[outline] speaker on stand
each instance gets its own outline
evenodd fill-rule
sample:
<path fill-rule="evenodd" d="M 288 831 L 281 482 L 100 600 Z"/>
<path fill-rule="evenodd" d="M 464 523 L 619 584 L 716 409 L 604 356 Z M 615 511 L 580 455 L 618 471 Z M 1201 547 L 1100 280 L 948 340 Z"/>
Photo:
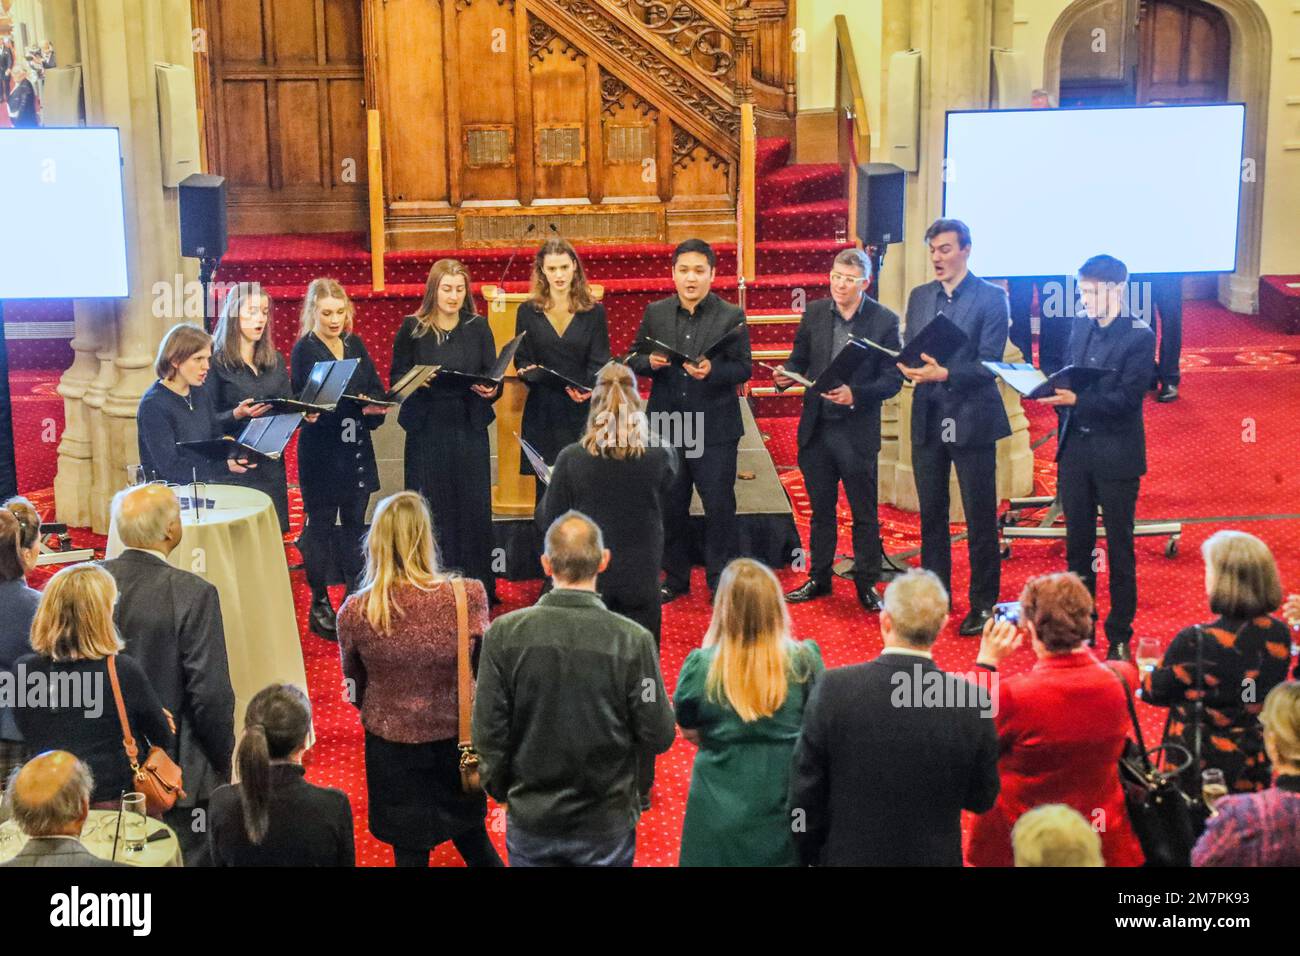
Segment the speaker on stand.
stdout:
<path fill-rule="evenodd" d="M 906 172 L 900 167 L 890 163 L 871 163 L 857 166 L 858 184 L 858 208 L 857 213 L 858 237 L 867 249 L 872 262 L 875 281 L 875 298 L 879 300 L 879 277 L 888 245 L 904 241 Z"/>
<path fill-rule="evenodd" d="M 210 302 L 210 289 L 212 278 L 228 246 L 226 198 L 226 180 L 220 176 L 196 172 L 183 180 L 179 187 L 181 256 L 200 260 L 200 279 L 204 292 L 204 327 L 208 332 L 212 332 L 215 322 L 216 305 Z"/>

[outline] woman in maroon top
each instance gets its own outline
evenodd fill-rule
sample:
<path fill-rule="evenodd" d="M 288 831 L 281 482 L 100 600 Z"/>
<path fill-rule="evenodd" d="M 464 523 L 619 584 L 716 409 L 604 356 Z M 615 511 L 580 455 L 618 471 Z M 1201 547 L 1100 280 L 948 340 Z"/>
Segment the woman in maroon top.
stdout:
<path fill-rule="evenodd" d="M 469 866 L 501 866 L 501 860 L 485 832 L 486 800 L 482 793 L 464 794 L 460 784 L 458 742 L 457 619 L 451 576 L 438 568 L 428 506 L 420 494 L 407 491 L 383 499 L 375 511 L 366 543 L 367 564 L 360 588 L 339 609 L 337 623 L 343 671 L 350 700 L 360 708 L 364 729 L 370 832 L 393 847 L 397 866 L 428 866 L 430 849 L 450 839 Z M 482 582 L 465 578 L 472 649 L 478 645 L 488 624 L 488 600 Z"/>
<path fill-rule="evenodd" d="M 1141 866 L 1145 859 L 1129 820 L 1116 764 L 1131 726 L 1124 685 L 1133 693 L 1137 685 L 1137 670 L 1126 662 L 1101 663 L 1084 643 L 1093 632 L 1092 599 L 1080 577 L 1068 572 L 1030 578 L 1021 595 L 1021 627 L 1027 632 L 1038 661 L 1030 671 L 998 681 L 995 719 L 1000 745 L 999 770 L 1001 788 L 995 807 L 976 818 L 967 853 L 968 862 L 976 866 L 1013 866 L 1011 830 L 1022 813 L 1044 804 L 1065 804 L 1075 809 L 1100 830 L 1106 866 Z M 1009 638 L 1010 623 L 989 621 L 977 664 L 992 669 L 1023 641 Z"/>

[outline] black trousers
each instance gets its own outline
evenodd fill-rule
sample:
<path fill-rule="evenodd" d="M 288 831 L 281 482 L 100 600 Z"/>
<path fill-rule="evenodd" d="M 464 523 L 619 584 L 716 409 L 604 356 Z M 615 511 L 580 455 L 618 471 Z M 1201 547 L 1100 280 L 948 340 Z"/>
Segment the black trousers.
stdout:
<path fill-rule="evenodd" d="M 1040 309 L 1051 291 L 1050 283 L 1058 283 L 1064 304 L 1063 291 L 1066 283 L 1065 277 L 1029 277 L 1008 279 L 1011 323 L 1009 334 L 1010 340 L 1022 353 L 1026 362 L 1033 363 L 1031 314 L 1034 289 L 1038 288 L 1040 296 Z M 1042 314 L 1040 318 L 1039 360 L 1036 364 L 1049 375 L 1065 366 L 1071 322 L 1068 314 L 1059 316 Z"/>
<path fill-rule="evenodd" d="M 921 565 L 939 577 L 951 596 L 951 555 L 949 478 L 951 467 L 955 465 L 967 526 L 967 549 L 971 573 L 968 595 L 971 610 L 988 610 L 997 602 L 1000 585 L 1000 558 L 997 529 L 996 448 L 994 444 L 964 447 L 941 441 L 936 432 L 924 445 L 912 445 L 912 461 L 920 508 L 922 545 Z"/>
<path fill-rule="evenodd" d="M 1159 334 L 1158 357 L 1155 378 L 1163 385 L 1178 385 L 1180 381 L 1180 363 L 1182 332 L 1182 315 L 1183 307 L 1181 275 L 1158 275 L 1150 277 L 1154 311 L 1150 315 L 1152 329 L 1156 324 L 1156 312 L 1159 317 Z"/>
<path fill-rule="evenodd" d="M 838 515 L 839 485 L 843 484 L 851 512 L 855 583 L 859 591 L 872 586 L 879 580 L 881 569 L 881 544 L 878 511 L 878 465 L 875 453 L 865 457 L 855 453 L 850 443 L 849 431 L 859 425 L 848 421 L 822 422 L 818 425 L 809 443 L 799 449 L 798 460 L 812 508 L 810 528 L 810 578 L 821 583 L 829 583 L 838 543 Z"/>
<path fill-rule="evenodd" d="M 1140 478 L 1108 479 L 1098 477 L 1091 468 L 1087 435 L 1070 434 L 1058 465 L 1058 496 L 1067 522 L 1067 559 L 1069 570 L 1079 575 L 1095 596 L 1096 590 L 1096 528 L 1097 510 L 1100 505 L 1106 536 L 1106 561 L 1109 586 L 1110 608 L 1105 624 L 1106 636 L 1111 643 L 1126 643 L 1132 638 L 1132 624 L 1137 604 L 1137 591 L 1134 540 L 1134 521 Z"/>
<path fill-rule="evenodd" d="M 691 565 L 689 514 L 692 486 L 698 489 L 706 518 L 706 579 L 710 589 L 715 589 L 724 566 L 739 554 L 739 543 L 735 491 L 738 445 L 738 441 L 703 446 L 700 457 L 688 457 L 685 449 L 678 449 L 679 467 L 663 500 L 665 537 L 664 558 L 665 584 L 676 591 L 689 590 Z"/>
<path fill-rule="evenodd" d="M 365 518 L 370 492 L 363 491 L 341 502 L 332 497 L 322 500 L 314 498 L 303 488 L 305 524 L 300 541 L 308 583 L 314 593 L 324 589 L 329 584 L 333 569 L 337 566 L 349 588 L 354 587 L 364 570 L 362 543 L 366 531 Z"/>

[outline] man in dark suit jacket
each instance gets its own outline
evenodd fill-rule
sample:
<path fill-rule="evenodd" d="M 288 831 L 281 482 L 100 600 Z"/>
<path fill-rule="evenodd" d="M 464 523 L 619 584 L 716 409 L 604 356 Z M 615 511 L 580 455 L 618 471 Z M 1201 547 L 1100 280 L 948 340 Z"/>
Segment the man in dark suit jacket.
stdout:
<path fill-rule="evenodd" d="M 881 545 L 878 520 L 877 461 L 881 443 L 881 403 L 899 392 L 903 378 L 885 352 L 872 349 L 849 381 L 821 394 L 805 391 L 797 436 L 800 464 L 812 506 L 809 580 L 785 596 L 793 604 L 829 594 L 837 541 L 839 484 L 843 483 L 853 518 L 854 580 L 860 603 L 871 612 L 881 607 L 875 588 L 881 572 Z M 815 382 L 852 338 L 867 339 L 894 350 L 900 349 L 900 317 L 865 294 L 871 277 L 870 260 L 858 249 L 847 249 L 836 255 L 831 274 L 831 298 L 811 302 L 802 318 L 791 355 L 783 367 Z M 779 372 L 774 376 L 778 388 L 787 388 L 795 382 Z"/>
<path fill-rule="evenodd" d="M 93 778 L 89 767 L 67 751 L 51 751 L 35 757 L 14 773 L 8 797 L 11 802 L 14 818 L 29 841 L 19 853 L 0 867 L 23 868 L 125 866 L 98 857 L 88 851 L 79 838 L 89 811 L 89 800 L 94 788 Z"/>
<path fill-rule="evenodd" d="M 983 813 L 992 807 L 999 791 L 997 736 L 989 692 L 936 667 L 929 649 L 947 621 L 948 597 L 934 573 L 914 568 L 887 586 L 880 621 L 885 650 L 875 661 L 826 671 L 812 690 L 793 758 L 789 803 L 797 852 L 805 865 L 962 866 L 961 810 Z"/>
<path fill-rule="evenodd" d="M 229 780 L 234 742 L 234 693 L 232 688 L 219 597 L 216 587 L 194 574 L 171 566 L 166 558 L 181 541 L 180 506 L 172 490 L 160 485 L 147 485 L 120 492 L 113 501 L 113 521 L 126 548 L 119 557 L 102 563 L 118 584 L 119 597 L 114 616 L 127 653 L 137 660 L 148 675 L 163 706 L 172 714 L 177 726 L 176 752 L 171 755 L 182 767 L 187 797 L 166 818 L 176 829 L 188 866 L 206 857 L 207 843 L 202 834 L 193 833 L 191 808 L 205 807 L 212 790 Z"/>
<path fill-rule="evenodd" d="M 1079 269 L 1079 288 L 1085 314 L 1075 318 L 1068 351 L 1070 365 L 1115 369 L 1079 392 L 1057 388 L 1055 395 L 1042 401 L 1058 408 L 1058 494 L 1067 523 L 1067 558 L 1069 569 L 1081 577 L 1095 596 L 1096 574 L 1094 559 L 1097 509 L 1100 505 L 1107 542 L 1110 608 L 1105 625 L 1109 658 L 1127 660 L 1137 599 L 1134 535 L 1135 512 L 1141 476 L 1146 472 L 1143 402 L 1154 357 L 1155 337 L 1149 325 L 1131 316 L 1126 305 L 1127 268 L 1119 259 L 1101 254 L 1090 259 Z"/>
<path fill-rule="evenodd" d="M 908 301 L 905 343 L 911 341 L 941 312 L 968 335 L 965 344 L 942 365 L 927 355 L 922 366 L 899 369 L 916 385 L 911 420 L 912 459 L 921 519 L 922 566 L 935 572 L 951 593 L 951 560 L 949 475 L 955 464 L 967 526 L 967 546 L 970 566 L 969 611 L 958 632 L 966 637 L 980 634 L 998 598 L 1000 583 L 1000 556 L 997 527 L 996 442 L 1012 433 L 994 374 L 980 364 L 984 361 L 1003 361 L 1010 323 L 1007 293 L 969 272 L 967 265 L 971 249 L 970 229 L 958 219 L 939 219 L 925 232 L 936 280 L 913 289 Z"/>
<path fill-rule="evenodd" d="M 660 598 L 666 603 L 689 591 L 691 569 L 689 519 L 692 485 L 698 490 L 706 519 L 706 581 L 712 592 L 725 565 L 739 553 L 735 491 L 738 445 L 744 430 L 736 389 L 752 376 L 752 361 L 748 328 L 743 311 L 709 291 L 715 275 L 716 255 L 708 243 L 692 239 L 680 244 L 673 254 L 673 277 L 678 294 L 647 306 L 635 340 L 640 346 L 652 338 L 683 354 L 700 357 L 697 362 L 674 362 L 666 352 L 645 350 L 630 357 L 629 364 L 638 374 L 652 376 L 653 382 L 647 409 L 652 425 L 667 419 L 669 424 L 658 428 L 660 436 L 677 450 L 679 467 L 664 500 L 664 582 Z M 704 354 L 734 330 L 724 345 L 709 357 Z"/>

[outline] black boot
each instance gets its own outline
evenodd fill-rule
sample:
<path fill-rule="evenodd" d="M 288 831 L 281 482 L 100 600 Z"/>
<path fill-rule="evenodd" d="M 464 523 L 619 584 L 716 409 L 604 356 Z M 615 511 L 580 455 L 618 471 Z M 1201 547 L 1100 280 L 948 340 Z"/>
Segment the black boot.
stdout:
<path fill-rule="evenodd" d="M 328 591 L 322 590 L 313 592 L 311 607 L 309 611 L 309 630 L 318 636 L 330 641 L 337 641 L 337 626 L 335 612 L 329 600 Z"/>

